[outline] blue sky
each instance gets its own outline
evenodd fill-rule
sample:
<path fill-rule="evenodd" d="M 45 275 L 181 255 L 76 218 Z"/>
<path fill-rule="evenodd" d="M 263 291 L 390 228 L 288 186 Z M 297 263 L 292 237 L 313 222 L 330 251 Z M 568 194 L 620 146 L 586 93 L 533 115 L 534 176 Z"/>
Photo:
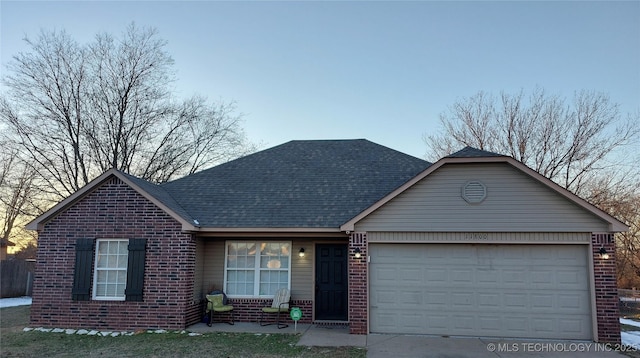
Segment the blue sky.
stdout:
<path fill-rule="evenodd" d="M 217 2 L 207 1 L 185 2 L 150 1 L 136 2 L 40 2 L 0 2 L 1 71 L 15 53 L 26 50 L 22 38 L 26 35 L 35 39 L 40 29 L 64 29 L 81 42 L 89 42 L 97 32 L 121 33 L 129 23 L 157 28 L 160 36 L 168 41 L 167 49 L 174 59 L 178 80 L 175 87 L 179 95 L 201 94 L 215 100 L 236 101 L 239 112 L 244 113 L 244 127 L 250 140 L 268 147 L 294 139 L 365 138 L 418 157 L 424 157 L 427 149 L 421 137 L 440 130 L 438 117 L 453 102 L 482 90 L 497 94 L 501 91 L 513 92 L 541 87 L 554 94 L 571 97 L 575 91 L 585 89 L 605 92 L 627 112 L 640 111 L 640 2 L 519 2 L 446 2 L 424 1 L 402 2 Z"/>

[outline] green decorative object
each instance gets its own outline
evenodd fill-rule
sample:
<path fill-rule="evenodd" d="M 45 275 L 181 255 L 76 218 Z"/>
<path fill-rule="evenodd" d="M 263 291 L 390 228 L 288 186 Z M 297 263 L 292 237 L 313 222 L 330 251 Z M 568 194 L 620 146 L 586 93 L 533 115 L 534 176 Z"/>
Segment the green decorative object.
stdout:
<path fill-rule="evenodd" d="M 290 315 L 292 319 L 292 320 L 297 322 L 302 317 L 302 313 L 301 309 L 297 307 L 293 307 L 292 309 L 291 307 Z"/>

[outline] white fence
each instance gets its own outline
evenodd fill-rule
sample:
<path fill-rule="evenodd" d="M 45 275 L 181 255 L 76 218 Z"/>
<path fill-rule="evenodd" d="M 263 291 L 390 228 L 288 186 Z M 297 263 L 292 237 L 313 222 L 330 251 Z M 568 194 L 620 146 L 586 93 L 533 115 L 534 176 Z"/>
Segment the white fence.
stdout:
<path fill-rule="evenodd" d="M 627 289 L 618 289 L 618 294 L 620 298 L 621 301 L 630 302 L 628 301 L 635 302 L 640 302 L 640 290 L 636 289 L 631 290 Z"/>

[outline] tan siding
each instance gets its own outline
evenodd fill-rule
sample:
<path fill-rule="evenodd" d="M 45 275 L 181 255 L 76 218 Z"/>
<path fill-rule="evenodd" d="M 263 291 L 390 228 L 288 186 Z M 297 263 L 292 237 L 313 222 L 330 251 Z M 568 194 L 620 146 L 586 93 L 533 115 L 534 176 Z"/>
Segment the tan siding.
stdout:
<path fill-rule="evenodd" d="M 447 164 L 375 211 L 355 225 L 355 231 L 419 231 L 448 232 L 452 231 L 489 232 L 599 232 L 608 230 L 608 224 L 508 164 L 496 163 L 481 163 L 477 164 Z M 470 180 L 479 180 L 487 187 L 487 197 L 481 204 L 468 204 L 461 196 L 461 188 Z"/>
<path fill-rule="evenodd" d="M 203 289 L 204 272 L 205 252 L 204 250 L 205 246 L 203 240 L 197 237 L 196 242 L 196 253 L 195 266 L 194 283 L 193 300 L 200 300 L 204 295 L 204 287 Z"/>
<path fill-rule="evenodd" d="M 561 243 L 565 244 L 570 243 L 588 244 L 591 239 L 591 233 L 508 233 L 467 233 L 435 232 L 367 232 L 368 243 Z"/>
<path fill-rule="evenodd" d="M 312 268 L 314 259 L 314 246 L 308 241 L 293 241 L 292 246 L 293 249 L 292 254 L 291 289 L 291 295 L 293 300 L 302 300 L 313 299 L 313 272 Z M 300 258 L 298 254 L 301 247 L 304 247 L 305 251 L 305 258 Z"/>
<path fill-rule="evenodd" d="M 205 261 L 203 267 L 204 267 L 203 271 L 204 279 L 203 289 L 207 292 L 211 292 L 214 288 L 216 289 L 223 290 L 224 264 L 225 249 L 224 240 L 207 240 L 205 243 Z"/>

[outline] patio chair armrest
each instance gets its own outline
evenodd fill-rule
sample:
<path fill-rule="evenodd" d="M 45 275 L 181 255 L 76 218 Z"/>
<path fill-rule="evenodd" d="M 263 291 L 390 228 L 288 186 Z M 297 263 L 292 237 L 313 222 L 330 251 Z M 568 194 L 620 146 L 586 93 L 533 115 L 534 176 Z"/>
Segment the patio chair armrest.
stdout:
<path fill-rule="evenodd" d="M 291 300 L 287 301 L 289 302 L 284 302 L 280 303 L 278 309 L 281 310 L 282 310 L 284 305 L 288 306 L 287 307 L 287 309 L 289 309 L 291 305 Z"/>

